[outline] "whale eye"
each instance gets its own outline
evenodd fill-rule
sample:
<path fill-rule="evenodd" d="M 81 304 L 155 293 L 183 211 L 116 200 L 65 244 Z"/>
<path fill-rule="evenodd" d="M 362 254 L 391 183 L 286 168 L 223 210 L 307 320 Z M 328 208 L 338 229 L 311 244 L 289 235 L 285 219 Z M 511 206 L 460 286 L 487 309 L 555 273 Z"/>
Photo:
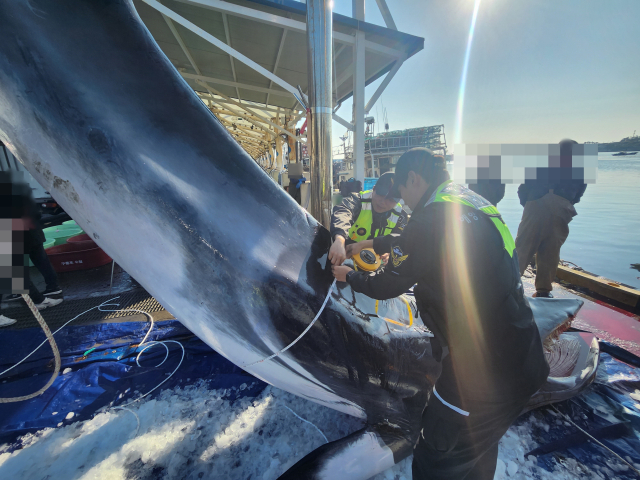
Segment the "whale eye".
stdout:
<path fill-rule="evenodd" d="M 376 263 L 376 257 L 374 253 L 369 250 L 362 250 L 360 254 L 360 258 L 366 263 L 372 265 Z"/>

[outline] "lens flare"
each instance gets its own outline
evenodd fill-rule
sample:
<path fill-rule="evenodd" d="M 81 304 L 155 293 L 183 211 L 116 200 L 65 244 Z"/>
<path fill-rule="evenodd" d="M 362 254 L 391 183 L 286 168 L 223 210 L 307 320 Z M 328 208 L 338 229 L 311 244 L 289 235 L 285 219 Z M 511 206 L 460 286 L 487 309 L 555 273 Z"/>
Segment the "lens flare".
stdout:
<path fill-rule="evenodd" d="M 475 28 L 476 22 L 481 0 L 475 0 L 474 9 L 470 27 L 465 55 L 460 83 L 456 116 L 456 121 L 455 144 L 461 143 L 462 131 L 462 126 L 464 103 L 466 83 L 471 49 Z"/>

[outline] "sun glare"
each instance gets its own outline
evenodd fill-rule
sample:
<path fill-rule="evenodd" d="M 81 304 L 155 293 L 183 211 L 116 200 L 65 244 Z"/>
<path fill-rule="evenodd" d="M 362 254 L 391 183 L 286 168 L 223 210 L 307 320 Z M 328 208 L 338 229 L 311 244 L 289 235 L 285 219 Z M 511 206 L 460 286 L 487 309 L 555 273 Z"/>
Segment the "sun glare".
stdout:
<path fill-rule="evenodd" d="M 456 119 L 455 144 L 461 143 L 462 139 L 462 128 L 464 105 L 466 83 L 470 56 L 475 28 L 479 8 L 482 0 L 475 0 L 475 3 L 469 31 L 468 39 L 464 59 L 458 97 Z"/>

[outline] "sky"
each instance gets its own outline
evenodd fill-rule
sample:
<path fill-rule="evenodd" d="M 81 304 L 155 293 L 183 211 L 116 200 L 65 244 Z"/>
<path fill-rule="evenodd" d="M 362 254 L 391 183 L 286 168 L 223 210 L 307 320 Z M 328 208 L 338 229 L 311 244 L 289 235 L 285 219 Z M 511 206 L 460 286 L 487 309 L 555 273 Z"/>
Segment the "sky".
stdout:
<path fill-rule="evenodd" d="M 425 48 L 406 61 L 370 113 L 382 129 L 385 108 L 391 130 L 439 124 L 444 124 L 450 153 L 457 137 L 463 143 L 555 143 L 567 137 L 580 142 L 591 141 L 604 142 L 617 141 L 640 129 L 640 0 L 481 0 L 479 7 L 470 51 L 460 133 L 456 133 L 456 116 L 463 66 L 475 0 L 386 0 L 399 31 L 425 38 Z M 385 25 L 375 0 L 366 0 L 366 22 Z M 351 0 L 335 0 L 334 12 L 351 16 Z M 333 145 L 342 145 L 339 137 L 345 133 L 344 127 L 333 121 Z M 337 114 L 351 119 L 352 102 L 345 101 Z M 367 100 L 382 79 L 366 88 Z"/>

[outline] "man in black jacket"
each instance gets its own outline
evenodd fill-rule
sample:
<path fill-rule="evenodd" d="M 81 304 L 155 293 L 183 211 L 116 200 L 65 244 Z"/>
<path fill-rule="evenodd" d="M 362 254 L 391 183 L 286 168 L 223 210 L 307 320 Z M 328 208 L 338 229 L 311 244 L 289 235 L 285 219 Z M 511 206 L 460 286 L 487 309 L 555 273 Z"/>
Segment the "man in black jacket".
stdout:
<path fill-rule="evenodd" d="M 516 239 L 516 248 L 518 253 L 520 274 L 522 275 L 535 255 L 536 262 L 535 297 L 551 297 L 552 285 L 560 258 L 560 250 L 569 235 L 569 223 L 577 213 L 573 205 L 579 202 L 587 187 L 583 179 L 576 179 L 572 162 L 572 146 L 578 142 L 563 139 L 560 143 L 560 152 L 559 165 L 555 168 L 537 168 L 536 179 L 527 181 L 519 187 L 518 192 L 521 204 L 524 208 Z"/>
<path fill-rule="evenodd" d="M 391 194 L 394 175 L 389 172 L 382 175 L 377 181 L 373 189 L 353 194 L 343 199 L 342 203 L 333 208 L 330 231 L 333 243 L 329 253 L 329 259 L 333 265 L 341 265 L 346 257 L 345 245 L 359 241 L 393 233 L 397 234 L 401 232 L 408 220 L 408 216 L 396 199 Z"/>
<path fill-rule="evenodd" d="M 390 252 L 387 268 L 368 275 L 343 266 L 333 266 L 334 275 L 338 281 L 347 281 L 354 290 L 380 300 L 398 296 L 413 285 L 421 319 L 436 337 L 432 341 L 434 357 L 442 362 L 443 368 L 421 422 L 421 433 L 414 451 L 413 479 L 493 479 L 497 460 L 498 442 L 530 398 L 546 380 L 549 371 L 532 313 L 523 293 L 513 239 L 495 207 L 467 188 L 450 182 L 443 158 L 419 147 L 406 152 L 397 162 L 395 184 L 404 201 L 413 211 L 411 218 L 401 235 L 392 235 L 354 244 L 348 248 L 348 254 L 354 254 L 371 245 L 378 254 Z"/>

